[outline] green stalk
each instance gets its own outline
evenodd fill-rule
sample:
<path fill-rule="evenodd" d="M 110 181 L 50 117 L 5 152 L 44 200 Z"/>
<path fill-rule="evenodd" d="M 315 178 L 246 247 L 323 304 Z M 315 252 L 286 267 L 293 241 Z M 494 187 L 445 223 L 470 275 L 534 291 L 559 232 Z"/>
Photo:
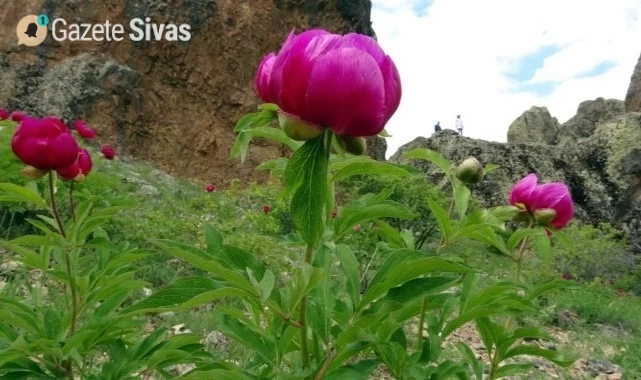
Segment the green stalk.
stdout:
<path fill-rule="evenodd" d="M 299 310 L 299 315 L 298 322 L 301 326 L 300 331 L 300 339 L 301 357 L 303 365 L 305 368 L 309 367 L 309 354 L 308 345 L 307 326 L 306 319 L 307 299 L 307 295 L 304 295 L 300 303 Z M 305 256 L 305 263 L 311 265 L 312 263 L 314 248 L 311 244 L 308 244 Z"/>
<path fill-rule="evenodd" d="M 72 269 L 71 257 L 69 249 L 64 248 L 64 252 L 65 266 L 68 278 L 72 301 L 71 316 L 71 321 L 69 330 L 67 336 L 69 339 L 75 332 L 78 306 L 77 303 L 77 297 L 73 272 Z M 55 185 L 53 172 L 49 171 L 49 185 L 51 208 L 51 212 L 55 219 L 58 226 L 59 232 L 63 238 L 66 238 L 66 232 L 55 201 L 55 195 L 54 191 Z M 69 379 L 73 379 L 73 370 L 72 361 L 69 359 L 66 364 L 66 369 Z"/>

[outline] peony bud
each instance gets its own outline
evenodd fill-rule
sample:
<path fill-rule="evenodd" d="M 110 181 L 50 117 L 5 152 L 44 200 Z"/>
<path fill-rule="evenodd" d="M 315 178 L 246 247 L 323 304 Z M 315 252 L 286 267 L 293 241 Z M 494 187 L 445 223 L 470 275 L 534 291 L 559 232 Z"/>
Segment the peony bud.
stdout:
<path fill-rule="evenodd" d="M 545 208 L 543 209 L 538 209 L 534 211 L 534 218 L 537 223 L 538 224 L 542 226 L 546 226 L 550 224 L 556 217 L 557 213 L 556 210 L 549 208 Z"/>
<path fill-rule="evenodd" d="M 465 160 L 456 170 L 456 175 L 459 180 L 466 184 L 476 184 L 482 181 L 484 177 L 484 173 L 483 168 L 479 161 L 475 157 L 470 157 Z"/>
<path fill-rule="evenodd" d="M 265 204 L 264 206 L 263 204 L 263 210 L 265 214 L 269 214 L 270 210 L 271 212 L 271 207 L 269 205 Z"/>
<path fill-rule="evenodd" d="M 76 161 L 71 165 L 67 167 L 58 169 L 57 172 L 58 176 L 64 180 L 72 180 L 78 182 L 84 181 L 92 169 L 92 161 L 90 153 L 86 149 L 82 149 L 78 152 Z"/>
<path fill-rule="evenodd" d="M 77 158 L 79 148 L 76 141 L 62 121 L 58 119 L 49 117 L 50 118 L 38 119 L 26 118 L 20 122 L 12 138 L 11 145 L 12 150 L 17 157 L 25 164 L 46 171 L 66 167 L 72 164 Z"/>
<path fill-rule="evenodd" d="M 114 148 L 109 145 L 104 145 L 101 150 L 101 152 L 106 160 L 113 160 L 115 156 L 115 152 Z"/>
<path fill-rule="evenodd" d="M 49 171 L 47 170 L 42 170 L 28 165 L 21 169 L 21 173 L 24 177 L 28 179 L 35 180 L 39 179 L 46 175 Z"/>
<path fill-rule="evenodd" d="M 85 139 L 92 139 L 96 137 L 96 132 L 91 128 L 82 120 L 75 120 L 74 125 L 75 129 L 80 136 Z"/>
<path fill-rule="evenodd" d="M 210 193 L 215 191 L 216 190 L 216 186 L 213 184 L 208 184 L 205 188 L 207 192 L 211 192 Z"/>
<path fill-rule="evenodd" d="M 362 155 L 366 152 L 367 148 L 367 144 L 365 138 L 361 137 L 345 136 L 337 136 L 337 141 L 340 147 L 349 153 L 357 156 Z"/>
<path fill-rule="evenodd" d="M 21 111 L 15 111 L 11 113 L 10 118 L 11 120 L 16 122 L 20 122 L 27 118 L 28 116 L 27 114 Z"/>
<path fill-rule="evenodd" d="M 278 117 L 279 123 L 285 134 L 290 138 L 297 141 L 306 141 L 315 138 L 324 132 L 323 128 L 305 122 L 299 118 L 293 115 L 282 112 L 278 112 Z"/>

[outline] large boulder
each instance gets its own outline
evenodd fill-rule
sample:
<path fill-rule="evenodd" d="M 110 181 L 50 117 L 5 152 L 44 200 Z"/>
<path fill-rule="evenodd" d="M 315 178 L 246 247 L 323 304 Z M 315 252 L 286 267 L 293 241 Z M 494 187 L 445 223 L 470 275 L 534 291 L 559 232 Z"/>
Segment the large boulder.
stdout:
<path fill-rule="evenodd" d="M 641 56 L 640 56 L 633 73 L 625 101 L 625 105 L 626 111 L 631 112 L 641 112 Z"/>
<path fill-rule="evenodd" d="M 473 193 L 487 206 L 506 204 L 508 191 L 514 183 L 529 173 L 537 173 L 541 182 L 560 181 L 569 185 L 577 210 L 577 218 L 589 223 L 611 222 L 632 234 L 634 241 L 641 241 L 641 145 L 641 113 L 627 113 L 599 123 L 595 126 L 592 136 L 583 139 L 581 144 L 550 145 L 530 143 L 510 144 L 477 140 L 452 134 L 439 133 L 429 138 L 419 138 L 405 145 L 390 159 L 394 162 L 410 163 L 422 169 L 433 179 L 434 183 L 439 183 L 442 176 L 436 168 L 424 162 L 404 159 L 404 153 L 415 148 L 426 148 L 438 151 L 451 161 L 458 163 L 470 156 L 477 157 L 482 164 L 498 164 L 499 168 L 489 173 L 481 183 L 473 186 Z"/>
<path fill-rule="evenodd" d="M 234 139 L 233 125 L 244 114 L 255 111 L 259 102 L 252 89 L 253 76 L 260 60 L 266 53 L 277 50 L 292 29 L 302 30 L 312 27 L 321 27 L 339 33 L 355 31 L 373 36 L 370 18 L 371 0 L 256 0 L 241 2 L 234 0 L 145 0 L 127 1 L 105 0 L 24 0 L 3 2 L 0 11 L 0 35 L 8 37 L 0 39 L 0 107 L 18 108 L 37 115 L 59 114 L 68 120 L 78 117 L 86 118 L 98 131 L 103 142 L 114 143 L 121 154 L 157 163 L 169 171 L 182 175 L 221 183 L 233 178 L 256 179 L 265 174 L 253 170 L 261 161 L 290 153 L 287 149 L 258 138 L 254 143 L 245 166 L 228 158 Z M 190 24 L 192 37 L 188 42 L 146 41 L 134 42 L 127 37 L 121 42 L 56 42 L 51 35 L 37 49 L 18 45 L 15 36 L 16 21 L 25 16 L 25 10 L 32 14 L 47 14 L 51 21 L 61 17 L 69 23 L 122 24 L 127 30 L 131 19 L 150 17 L 153 23 Z"/>
<path fill-rule="evenodd" d="M 594 132 L 597 125 L 608 120 L 612 120 L 625 113 L 625 106 L 623 101 L 616 99 L 612 99 L 596 98 L 598 99 L 581 102 L 578 108 L 577 114 L 567 121 L 561 128 L 559 134 L 559 143 L 565 142 L 574 143 L 579 139 L 591 136 Z"/>
<path fill-rule="evenodd" d="M 510 125 L 508 132 L 508 143 L 529 143 L 554 144 L 557 142 L 560 125 L 557 119 L 551 115 L 546 107 L 540 107 L 534 106 L 519 117 Z"/>

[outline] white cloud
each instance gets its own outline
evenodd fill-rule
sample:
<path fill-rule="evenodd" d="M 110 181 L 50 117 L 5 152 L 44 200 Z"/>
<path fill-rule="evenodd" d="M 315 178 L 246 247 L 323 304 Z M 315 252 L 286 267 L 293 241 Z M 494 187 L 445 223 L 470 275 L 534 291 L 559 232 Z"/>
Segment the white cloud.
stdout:
<path fill-rule="evenodd" d="M 466 136 L 505 142 L 509 124 L 524 111 L 534 105 L 545 106 L 562 122 L 573 116 L 580 101 L 602 97 L 624 99 L 632 71 L 640 53 L 638 43 L 641 31 L 641 0 L 483 0 L 433 0 L 424 15 L 418 16 L 413 9 L 426 0 L 373 0 L 373 25 L 381 45 L 395 61 L 401 74 L 404 92 L 401 106 L 386 128 L 394 137 L 388 141 L 390 155 L 401 145 L 420 135 L 429 137 L 437 120 L 446 128 L 453 128 L 455 116 L 460 113 L 464 121 Z M 518 65 L 519 60 L 549 46 L 556 46 L 559 50 L 544 59 L 543 65 L 521 84 L 510 75 Z M 522 85 L 550 82 L 556 83 L 551 93 L 544 96 L 524 91 Z M 610 61 L 614 66 L 604 73 L 593 77 L 579 77 L 604 61 Z"/>

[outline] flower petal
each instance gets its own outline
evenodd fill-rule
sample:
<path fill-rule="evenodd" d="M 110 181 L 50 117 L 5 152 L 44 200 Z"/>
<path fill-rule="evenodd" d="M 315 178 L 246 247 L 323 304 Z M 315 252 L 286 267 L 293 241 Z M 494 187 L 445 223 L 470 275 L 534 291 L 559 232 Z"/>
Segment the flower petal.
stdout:
<path fill-rule="evenodd" d="M 316 60 L 309 78 L 309 86 L 307 91 L 305 112 L 300 116 L 305 120 L 317 124 L 327 126 L 339 135 L 362 136 L 368 136 L 377 134 L 383 129 L 385 116 L 384 109 L 385 98 L 383 80 L 383 76 L 377 63 L 372 57 L 355 48 L 342 48 L 329 51 L 321 57 Z"/>
<path fill-rule="evenodd" d="M 389 56 L 386 56 L 381 66 L 381 70 L 384 78 L 385 86 L 385 124 L 390 119 L 397 110 L 400 104 L 402 92 L 400 77 L 399 73 L 394 63 Z"/>
<path fill-rule="evenodd" d="M 520 203 L 525 205 L 528 209 L 528 210 L 532 211 L 530 198 L 532 194 L 536 187 L 538 179 L 536 174 L 532 173 L 522 179 L 514 185 L 510 191 L 509 198 L 509 202 L 512 206 Z"/>

